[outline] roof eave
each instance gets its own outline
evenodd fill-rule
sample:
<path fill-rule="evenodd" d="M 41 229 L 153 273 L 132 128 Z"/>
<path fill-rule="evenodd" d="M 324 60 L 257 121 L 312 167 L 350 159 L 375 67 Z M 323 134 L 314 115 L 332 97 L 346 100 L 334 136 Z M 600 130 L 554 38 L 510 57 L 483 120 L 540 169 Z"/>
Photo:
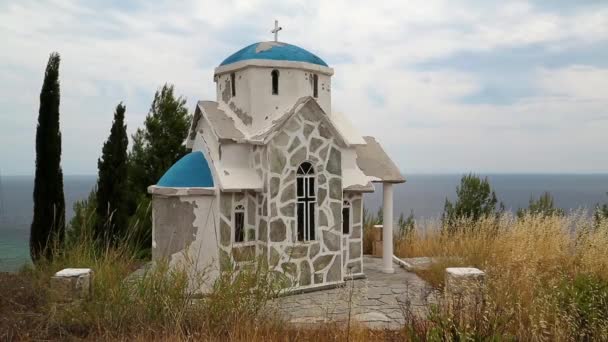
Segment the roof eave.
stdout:
<path fill-rule="evenodd" d="M 148 193 L 155 196 L 163 196 L 167 197 L 174 196 L 204 196 L 213 195 L 216 193 L 216 189 L 213 187 L 167 187 L 155 185 L 152 185 L 147 188 Z"/>
<path fill-rule="evenodd" d="M 248 59 L 229 64 L 216 67 L 214 72 L 214 76 L 236 71 L 249 67 L 259 67 L 272 68 L 276 67 L 283 68 L 289 68 L 302 69 L 327 75 L 332 76 L 334 72 L 333 68 L 308 62 L 283 60 L 261 59 Z"/>

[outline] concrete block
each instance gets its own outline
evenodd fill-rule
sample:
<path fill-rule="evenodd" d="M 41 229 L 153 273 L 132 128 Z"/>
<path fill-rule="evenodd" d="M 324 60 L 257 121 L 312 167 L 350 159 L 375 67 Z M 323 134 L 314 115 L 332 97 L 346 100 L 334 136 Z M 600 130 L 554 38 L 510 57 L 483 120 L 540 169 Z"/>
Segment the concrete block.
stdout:
<path fill-rule="evenodd" d="M 382 257 L 383 253 L 383 241 L 373 241 L 372 244 L 372 255 L 376 257 Z"/>
<path fill-rule="evenodd" d="M 383 225 L 374 225 L 372 228 L 372 241 L 382 241 L 383 239 L 382 234 L 383 236 L 382 230 L 383 232 Z"/>
<path fill-rule="evenodd" d="M 483 301 L 483 296 L 485 280 L 485 272 L 482 271 L 476 268 L 468 267 L 454 267 L 452 268 L 446 268 L 445 279 L 445 293 L 447 302 L 451 306 L 457 303 L 463 306 L 468 306 L 478 304 Z"/>
<path fill-rule="evenodd" d="M 87 268 L 66 268 L 56 273 L 51 278 L 50 284 L 52 293 L 55 300 L 61 302 L 67 302 L 79 299 L 88 299 L 91 295 L 91 284 L 93 273 L 91 269 Z"/>

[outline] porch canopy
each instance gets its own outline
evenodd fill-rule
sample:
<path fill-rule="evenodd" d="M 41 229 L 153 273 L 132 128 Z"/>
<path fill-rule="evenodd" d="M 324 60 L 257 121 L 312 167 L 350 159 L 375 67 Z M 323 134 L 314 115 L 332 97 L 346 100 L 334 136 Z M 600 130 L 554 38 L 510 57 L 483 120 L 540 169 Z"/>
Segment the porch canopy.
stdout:
<path fill-rule="evenodd" d="M 382 271 L 386 273 L 394 273 L 392 258 L 393 258 L 393 223 L 394 219 L 393 206 L 393 185 L 406 182 L 406 181 L 397 167 L 374 137 L 364 137 L 366 144 L 356 146 L 356 152 L 357 156 L 356 161 L 357 165 L 361 170 L 369 179 L 369 181 L 383 184 L 383 266 Z"/>

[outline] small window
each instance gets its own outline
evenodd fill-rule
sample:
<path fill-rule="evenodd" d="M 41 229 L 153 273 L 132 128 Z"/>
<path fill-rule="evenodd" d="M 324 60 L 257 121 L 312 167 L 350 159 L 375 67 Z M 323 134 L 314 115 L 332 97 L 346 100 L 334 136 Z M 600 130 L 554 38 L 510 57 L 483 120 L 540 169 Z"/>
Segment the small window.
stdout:
<path fill-rule="evenodd" d="M 319 75 L 315 74 L 313 76 L 313 94 L 314 98 L 317 98 L 318 96 L 318 76 Z"/>
<path fill-rule="evenodd" d="M 350 232 L 350 224 L 351 226 L 350 218 L 351 214 L 350 216 L 351 207 L 350 202 L 346 201 L 343 202 L 342 216 L 343 234 L 349 234 Z"/>
<path fill-rule="evenodd" d="M 235 242 L 242 242 L 244 241 L 245 233 L 245 229 L 244 225 L 245 219 L 245 210 L 244 206 L 240 205 L 239 205 L 235 207 L 234 212 L 234 216 Z"/>
<path fill-rule="evenodd" d="M 235 73 L 231 73 L 230 75 L 231 81 L 231 90 L 232 96 L 236 96 L 236 83 L 235 85 L 236 80 Z"/>
<path fill-rule="evenodd" d="M 272 94 L 274 95 L 278 95 L 279 93 L 279 71 L 275 69 L 271 72 L 272 82 Z"/>
<path fill-rule="evenodd" d="M 297 229 L 297 237 L 298 241 L 306 241 L 315 240 L 315 223 L 316 201 L 315 176 L 313 166 L 308 162 L 304 162 L 299 167 L 297 171 L 296 183 Z"/>

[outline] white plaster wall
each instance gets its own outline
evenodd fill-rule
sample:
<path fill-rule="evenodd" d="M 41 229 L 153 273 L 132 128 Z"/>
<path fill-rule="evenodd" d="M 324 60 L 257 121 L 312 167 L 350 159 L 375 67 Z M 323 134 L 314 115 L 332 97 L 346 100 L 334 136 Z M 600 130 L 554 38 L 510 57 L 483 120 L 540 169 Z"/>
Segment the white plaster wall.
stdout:
<path fill-rule="evenodd" d="M 220 146 L 221 150 L 221 163 L 224 168 L 246 168 L 250 167 L 250 161 L 251 149 L 250 145 L 246 144 L 229 143 L 225 143 Z"/>
<path fill-rule="evenodd" d="M 217 101 L 226 103 L 234 111 L 242 111 L 244 117 L 250 116 L 252 120 L 251 124 L 245 125 L 251 134 L 257 132 L 271 124 L 272 120 L 290 110 L 301 97 L 313 96 L 313 89 L 312 72 L 304 69 L 279 67 L 262 67 L 250 66 L 235 72 L 236 82 L 236 96 L 232 97 L 230 86 L 230 72 L 216 76 L 217 86 Z M 318 94 L 317 101 L 326 114 L 331 115 L 331 76 L 317 72 L 318 78 Z M 275 69 L 279 71 L 279 95 L 272 95 L 272 81 L 271 72 Z"/>
<path fill-rule="evenodd" d="M 344 148 L 342 152 L 342 165 L 343 169 L 346 169 L 357 168 L 356 159 L 356 150 L 353 148 Z"/>
<path fill-rule="evenodd" d="M 217 136 L 214 134 L 208 121 L 206 118 L 202 117 L 199 121 L 197 129 L 197 133 L 193 143 L 192 151 L 202 151 L 206 157 L 211 157 L 210 161 L 214 162 L 218 162 L 220 160 L 219 155 L 219 144 Z"/>
<path fill-rule="evenodd" d="M 228 105 L 232 102 L 235 107 L 240 109 L 246 113 L 251 113 L 250 84 L 249 80 L 250 78 L 250 68 L 246 68 L 234 71 L 235 75 L 236 95 L 232 97 L 231 86 L 231 81 L 230 72 L 216 76 L 216 84 L 217 94 L 216 98 L 218 103 L 224 103 Z"/>
<path fill-rule="evenodd" d="M 188 272 L 191 290 L 206 293 L 212 289 L 213 283 L 217 278 L 219 274 L 218 261 L 219 242 L 217 238 L 216 230 L 217 204 L 216 206 L 217 196 L 186 196 L 180 197 L 180 201 L 194 204 L 194 211 L 195 217 L 193 225 L 197 230 L 194 241 L 184 250 L 174 253 L 170 258 L 170 266 L 174 268 L 183 268 Z"/>
<path fill-rule="evenodd" d="M 220 178 L 216 171 L 220 169 L 220 145 L 217 137 L 213 132 L 207 118 L 201 117 L 198 124 L 195 138 L 192 147 L 192 151 L 201 151 L 208 162 L 213 178 L 215 187 L 219 189 L 219 182 Z"/>
<path fill-rule="evenodd" d="M 312 72 L 306 70 L 287 68 L 276 68 L 279 72 L 279 95 L 272 95 L 272 82 L 271 73 L 274 68 L 268 68 L 252 67 L 249 76 L 251 94 L 250 98 L 254 99 L 251 104 L 251 112 L 254 113 L 254 130 L 258 130 L 270 123 L 273 119 L 291 109 L 299 98 L 313 95 L 312 76 Z M 319 79 L 318 82 L 318 96 L 317 101 L 325 112 L 329 114 L 331 111 L 331 93 L 330 76 L 322 74 L 317 74 Z"/>

